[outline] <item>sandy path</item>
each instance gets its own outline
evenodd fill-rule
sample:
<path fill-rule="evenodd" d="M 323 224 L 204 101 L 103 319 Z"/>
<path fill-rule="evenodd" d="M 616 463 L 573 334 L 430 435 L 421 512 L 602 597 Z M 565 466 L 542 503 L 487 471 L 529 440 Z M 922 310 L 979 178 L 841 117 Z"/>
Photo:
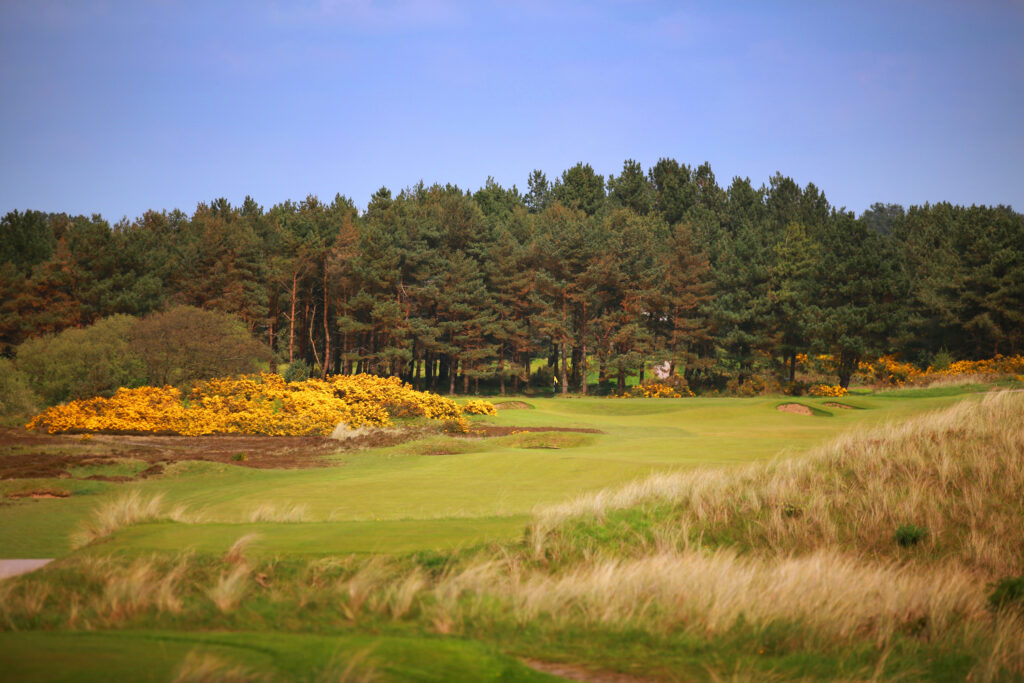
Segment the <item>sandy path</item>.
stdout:
<path fill-rule="evenodd" d="M 0 580 L 39 569 L 53 560 L 52 559 L 0 559 Z"/>

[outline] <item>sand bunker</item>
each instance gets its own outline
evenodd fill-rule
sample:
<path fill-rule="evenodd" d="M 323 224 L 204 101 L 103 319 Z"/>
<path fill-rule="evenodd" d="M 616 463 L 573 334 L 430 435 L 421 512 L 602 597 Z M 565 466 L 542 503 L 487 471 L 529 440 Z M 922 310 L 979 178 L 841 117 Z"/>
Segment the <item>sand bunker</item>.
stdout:
<path fill-rule="evenodd" d="M 529 409 L 533 406 L 521 401 L 512 400 L 508 401 L 504 401 L 493 404 L 497 410 L 522 409 Z"/>
<path fill-rule="evenodd" d="M 808 407 L 800 404 L 792 403 L 787 403 L 777 406 L 778 411 L 801 415 L 809 416 L 813 415 L 813 411 Z"/>
<path fill-rule="evenodd" d="M 836 402 L 827 402 L 823 404 L 827 407 L 839 409 L 853 410 L 857 409 L 853 406 L 852 406 Z"/>

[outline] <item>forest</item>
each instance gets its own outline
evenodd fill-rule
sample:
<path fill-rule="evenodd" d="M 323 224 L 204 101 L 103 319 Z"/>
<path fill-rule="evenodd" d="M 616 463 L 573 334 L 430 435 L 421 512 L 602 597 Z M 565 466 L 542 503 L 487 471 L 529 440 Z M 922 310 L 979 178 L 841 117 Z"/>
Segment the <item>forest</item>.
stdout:
<path fill-rule="evenodd" d="M 722 188 L 708 163 L 693 167 L 665 157 L 647 171 L 632 159 L 607 179 L 582 162 L 550 181 L 542 170 L 530 173 L 525 192 L 488 181 L 474 192 L 451 185 L 415 185 L 396 194 L 381 187 L 362 211 L 341 193 L 328 203 L 313 196 L 264 208 L 249 196 L 237 207 L 222 198 L 198 205 L 193 213 L 158 209 L 111 225 L 105 218 L 13 210 L 0 222 L 0 352 L 20 359 L 22 349 L 104 321 L 111 338 L 141 343 L 159 367 L 159 343 L 192 337 L 181 312 L 197 309 L 231 316 L 254 357 L 316 375 L 363 373 L 399 376 L 418 388 L 450 393 L 515 392 L 532 383 L 580 393 L 620 390 L 653 363 L 667 363 L 676 376 L 698 391 L 734 387 L 768 376 L 792 383 L 806 354 L 828 355 L 839 384 L 846 387 L 861 360 L 892 354 L 923 367 L 959 359 L 981 359 L 1024 351 L 1024 217 L 1007 206 L 901 205 L 876 203 L 861 214 L 832 206 L 819 188 L 776 173 L 759 187 L 739 176 Z"/>

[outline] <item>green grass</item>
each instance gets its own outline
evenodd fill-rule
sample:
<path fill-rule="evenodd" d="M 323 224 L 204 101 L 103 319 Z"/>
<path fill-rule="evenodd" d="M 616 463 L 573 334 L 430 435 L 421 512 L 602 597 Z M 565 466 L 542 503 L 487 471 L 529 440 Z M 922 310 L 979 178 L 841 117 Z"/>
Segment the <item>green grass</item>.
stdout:
<path fill-rule="evenodd" d="M 603 433 L 535 432 L 488 439 L 436 435 L 392 447 L 335 454 L 333 467 L 298 470 L 262 470 L 220 463 L 194 462 L 173 465 L 162 475 L 128 484 L 64 479 L 0 482 L 0 557 L 137 557 L 191 550 L 207 558 L 219 558 L 242 536 L 254 534 L 245 553 L 264 562 L 375 554 L 445 558 L 454 553 L 488 552 L 493 544 L 516 547 L 535 508 L 650 475 L 708 465 L 725 467 L 780 457 L 797 457 L 842 432 L 945 408 L 983 388 L 961 386 L 819 399 L 802 397 L 793 400 L 814 410 L 812 417 L 777 411 L 782 397 L 621 400 L 601 398 L 505 398 L 527 402 L 532 409 L 500 411 L 497 417 L 473 418 L 475 424 L 598 429 Z M 302 633 L 302 619 L 283 630 L 257 619 L 243 631 L 204 631 L 204 623 L 161 624 L 129 623 L 120 631 L 6 631 L 0 622 L 0 654 L 5 678 L 16 680 L 170 680 L 186 656 L 196 651 L 290 680 L 315 680 L 361 652 L 381 680 L 555 680 L 525 667 L 509 655 L 585 663 L 602 670 L 660 676 L 706 677 L 708 670 L 728 673 L 740 661 L 744 670 L 798 677 L 869 677 L 877 652 L 799 651 L 789 626 L 777 623 L 765 632 L 745 630 L 701 640 L 682 633 L 662 637 L 598 628 L 579 633 L 561 623 L 511 624 L 509 618 L 488 615 L 486 604 L 470 635 L 442 637 L 421 623 L 401 626 L 351 625 L 336 632 Z M 163 521 L 134 525 L 73 554 L 68 538 L 99 504 L 132 490 L 147 496 L 162 496 L 166 507 L 182 506 L 198 520 L 194 523 Z M 670 507 L 612 513 L 605 524 L 577 527 L 591 545 L 612 549 L 632 544 L 673 515 Z M 929 678 L 961 678 L 970 667 L 968 656 L 906 641 L 891 652 L 894 669 Z M 254 511 L 265 505 L 302 508 L 301 522 L 252 522 Z M 10 500 L 8 493 L 37 487 L 64 488 L 74 495 L 60 500 Z M 329 603 L 312 606 L 327 624 L 337 610 Z M 857 410 L 827 407 L 837 401 Z"/>
<path fill-rule="evenodd" d="M 58 557 L 70 551 L 67 537 L 101 499 L 132 488 L 146 495 L 162 494 L 169 505 L 182 505 L 212 524 L 246 524 L 253 511 L 263 504 L 303 506 L 307 523 L 392 521 L 376 535 L 373 545 L 352 546 L 352 551 L 369 552 L 387 544 L 390 536 L 404 549 L 422 521 L 504 517 L 517 518 L 530 513 L 538 504 L 552 503 L 659 471 L 711 464 L 727 465 L 798 454 L 846 429 L 887 420 L 897 420 L 950 404 L 965 396 L 945 389 L 914 393 L 909 401 L 899 393 L 849 397 L 843 401 L 863 410 L 846 410 L 823 407 L 830 400 L 801 398 L 800 402 L 832 416 L 828 420 L 777 412 L 778 398 L 609 399 L 605 398 L 525 399 L 535 410 L 504 410 L 496 417 L 474 419 L 499 425 L 597 428 L 604 434 L 520 435 L 494 439 L 462 439 L 438 436 L 389 448 L 339 454 L 336 467 L 299 470 L 262 470 L 216 463 L 183 463 L 168 469 L 168 474 L 134 483 L 73 488 L 75 495 L 63 500 L 21 502 L 0 506 L 0 557 Z M 290 530 L 295 546 L 312 543 L 317 534 L 299 523 Z M 472 532 L 443 541 L 473 544 Z M 33 485 L 71 484 L 69 480 L 33 480 Z M 197 524 L 195 543 L 201 546 L 208 531 Z M 435 547 L 437 541 L 429 534 L 421 538 L 424 550 Z M 558 448 L 530 448 L 528 443 L 545 444 Z M 458 451 L 447 455 L 422 455 L 447 450 Z"/>
<path fill-rule="evenodd" d="M 365 634 L 326 635 L 275 633 L 212 633 L 123 631 L 115 632 L 0 632 L 0 661 L 4 662 L 3 679 L 41 682 L 72 681 L 105 683 L 115 681 L 169 681 L 189 652 L 210 654 L 225 662 L 272 674 L 284 680 L 336 680 L 346 661 L 359 654 L 366 658 L 363 668 L 374 672 L 375 680 L 435 682 L 488 680 L 538 682 L 558 680 L 534 671 L 490 647 L 473 641 L 412 636 L 377 636 Z"/>

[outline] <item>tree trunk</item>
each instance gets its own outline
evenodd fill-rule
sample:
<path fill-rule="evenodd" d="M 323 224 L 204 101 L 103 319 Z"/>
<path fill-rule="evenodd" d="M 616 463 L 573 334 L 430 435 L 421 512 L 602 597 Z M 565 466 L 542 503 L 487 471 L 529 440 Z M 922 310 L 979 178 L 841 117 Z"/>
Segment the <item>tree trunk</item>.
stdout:
<path fill-rule="evenodd" d="M 454 395 L 455 391 L 456 373 L 457 366 L 458 362 L 457 360 L 450 360 L 448 369 L 449 375 L 449 395 Z"/>
<path fill-rule="evenodd" d="M 505 397 L 506 394 L 505 375 L 504 368 L 505 350 L 503 345 L 501 345 L 500 350 L 498 370 L 500 389 L 500 394 Z"/>
<path fill-rule="evenodd" d="M 297 299 L 297 286 L 298 270 L 293 275 L 290 297 L 291 301 L 289 321 L 289 363 L 294 363 L 294 339 L 295 319 Z"/>
<path fill-rule="evenodd" d="M 326 378 L 329 371 L 331 352 L 330 335 L 328 317 L 328 300 L 326 261 L 324 265 L 323 284 L 323 302 L 324 306 L 323 313 L 324 332 L 325 340 L 324 363 L 322 374 L 322 378 Z"/>
<path fill-rule="evenodd" d="M 582 379 L 580 389 L 583 396 L 587 396 L 587 349 L 585 341 L 581 347 L 581 373 Z"/>
<path fill-rule="evenodd" d="M 561 393 L 565 396 L 568 392 L 568 360 L 566 350 L 566 344 L 564 341 L 560 344 L 561 364 L 560 378 L 561 384 Z"/>

